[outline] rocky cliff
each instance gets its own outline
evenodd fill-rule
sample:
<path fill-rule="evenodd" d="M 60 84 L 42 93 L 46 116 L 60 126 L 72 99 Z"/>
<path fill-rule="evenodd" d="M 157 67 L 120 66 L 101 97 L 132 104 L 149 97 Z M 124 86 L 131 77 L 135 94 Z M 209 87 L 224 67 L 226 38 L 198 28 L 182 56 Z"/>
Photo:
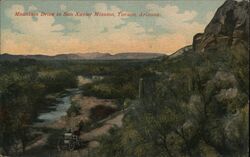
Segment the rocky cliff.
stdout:
<path fill-rule="evenodd" d="M 237 0 L 227 0 L 217 11 L 214 16 L 210 23 L 206 26 L 204 33 L 199 33 L 194 36 L 193 41 L 193 51 L 200 53 L 204 52 L 208 50 L 223 50 L 227 48 L 231 48 L 237 46 L 239 46 L 248 51 L 249 28 L 249 1 L 243 0 L 241 1 Z"/>

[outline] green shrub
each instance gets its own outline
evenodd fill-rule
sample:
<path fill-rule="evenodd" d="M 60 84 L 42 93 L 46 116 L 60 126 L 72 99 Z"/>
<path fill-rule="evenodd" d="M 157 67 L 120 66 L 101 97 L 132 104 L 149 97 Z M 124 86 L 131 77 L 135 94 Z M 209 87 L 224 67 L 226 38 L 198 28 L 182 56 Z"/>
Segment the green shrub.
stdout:
<path fill-rule="evenodd" d="M 75 116 L 80 114 L 80 109 L 81 109 L 79 105 L 74 103 L 73 103 L 67 111 L 67 116 L 72 117 L 70 116 Z"/>

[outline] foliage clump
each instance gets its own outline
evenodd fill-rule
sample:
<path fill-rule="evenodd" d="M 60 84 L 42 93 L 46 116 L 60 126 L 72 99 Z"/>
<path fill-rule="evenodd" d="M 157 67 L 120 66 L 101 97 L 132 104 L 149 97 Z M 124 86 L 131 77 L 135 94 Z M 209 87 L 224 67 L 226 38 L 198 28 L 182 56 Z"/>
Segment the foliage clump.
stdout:
<path fill-rule="evenodd" d="M 226 156 L 230 157 L 239 156 L 248 156 L 249 128 L 248 97 L 249 89 L 245 88 L 248 84 L 249 69 L 248 62 L 245 61 L 238 65 L 235 56 L 236 51 L 226 50 L 222 52 L 209 52 L 202 54 L 191 52 L 178 57 L 164 60 L 160 65 L 155 66 L 155 70 L 162 69 L 162 76 L 155 81 L 156 87 L 149 93 L 139 100 L 139 105 L 131 101 L 128 108 L 128 112 L 123 121 L 123 128 L 112 131 L 111 136 L 106 136 L 102 139 L 101 146 L 96 151 L 94 156 L 111 157 L 116 157 L 120 156 L 127 157 L 159 157 L 166 156 L 170 157 L 179 156 L 187 156 L 191 157 L 196 156 Z M 109 141 L 115 141 L 115 145 Z"/>
<path fill-rule="evenodd" d="M 67 116 L 71 117 L 72 116 L 76 116 L 80 114 L 81 108 L 79 104 L 76 104 L 75 103 L 71 104 L 71 105 L 67 111 Z"/>

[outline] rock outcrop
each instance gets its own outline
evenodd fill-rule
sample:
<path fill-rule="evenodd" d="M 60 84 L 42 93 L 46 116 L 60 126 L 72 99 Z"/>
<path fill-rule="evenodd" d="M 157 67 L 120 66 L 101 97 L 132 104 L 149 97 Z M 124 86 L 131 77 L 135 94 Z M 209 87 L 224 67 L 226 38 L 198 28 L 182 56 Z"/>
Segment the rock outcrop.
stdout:
<path fill-rule="evenodd" d="M 235 46 L 239 44 L 247 50 L 248 50 L 249 28 L 249 2 L 245 0 L 240 1 L 232 0 L 227 0 L 217 11 L 211 21 L 205 29 L 204 33 L 199 33 L 194 36 L 193 41 L 193 51 L 200 53 L 204 52 L 207 50 L 223 50 Z"/>

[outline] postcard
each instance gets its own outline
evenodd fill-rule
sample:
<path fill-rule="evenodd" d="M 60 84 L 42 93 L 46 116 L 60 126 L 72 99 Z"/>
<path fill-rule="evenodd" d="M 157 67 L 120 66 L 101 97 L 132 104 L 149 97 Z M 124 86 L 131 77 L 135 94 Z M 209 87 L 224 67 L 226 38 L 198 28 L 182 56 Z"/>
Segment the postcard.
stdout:
<path fill-rule="evenodd" d="M 90 0 L 0 0 L 0 39 L 0 157 L 248 157 L 249 151 L 249 0 Z"/>

